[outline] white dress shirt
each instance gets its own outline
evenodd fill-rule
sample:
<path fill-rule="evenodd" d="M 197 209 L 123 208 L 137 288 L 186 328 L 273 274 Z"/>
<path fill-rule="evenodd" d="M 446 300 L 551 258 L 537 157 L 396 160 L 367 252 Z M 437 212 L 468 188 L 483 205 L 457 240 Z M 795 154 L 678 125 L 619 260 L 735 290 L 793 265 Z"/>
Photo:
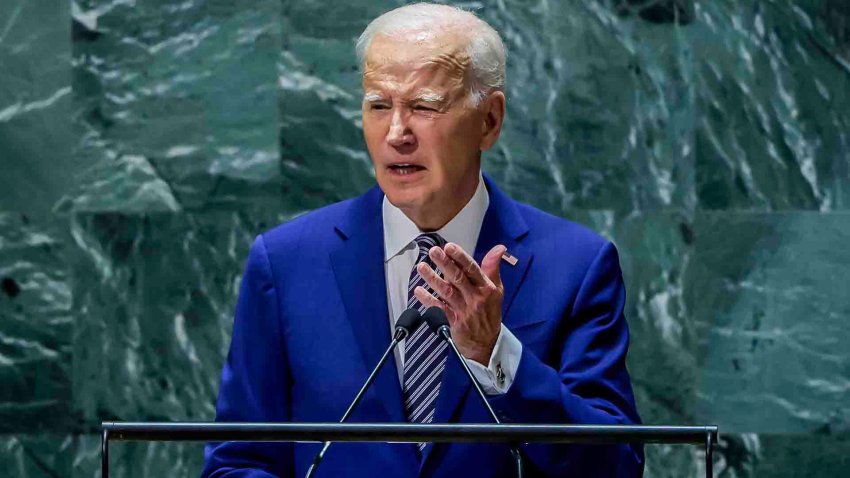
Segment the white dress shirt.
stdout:
<path fill-rule="evenodd" d="M 395 321 L 407 307 L 409 279 L 418 255 L 418 247 L 414 241 L 422 232 L 402 211 L 390 203 L 385 195 L 382 208 L 385 254 L 385 272 L 391 331 L 395 329 Z M 521 343 L 503 324 L 487 368 L 471 359 L 465 359 L 475 377 L 486 393 L 492 395 L 506 393 L 512 384 L 518 367 L 522 349 Z M 442 228 L 436 232 L 448 242 L 452 242 L 462 247 L 469 255 L 473 255 L 485 214 L 489 205 L 489 195 L 480 174 L 479 183 L 473 196 L 463 209 Z M 403 387 L 404 353 L 404 341 L 395 349 L 395 356 L 400 382 Z"/>

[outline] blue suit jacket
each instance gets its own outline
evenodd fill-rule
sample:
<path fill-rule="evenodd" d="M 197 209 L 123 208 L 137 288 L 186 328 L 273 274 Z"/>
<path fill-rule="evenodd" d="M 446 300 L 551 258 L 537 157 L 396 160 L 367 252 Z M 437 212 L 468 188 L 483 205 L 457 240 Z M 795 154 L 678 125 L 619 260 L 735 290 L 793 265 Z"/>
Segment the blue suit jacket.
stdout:
<path fill-rule="evenodd" d="M 364 195 L 311 212 L 258 236 L 251 247 L 238 300 L 230 350 L 223 370 L 217 410 L 218 421 L 337 422 L 391 339 L 383 261 L 382 191 L 376 187 Z M 474 255 L 478 262 L 491 247 L 503 243 L 518 260 L 516 267 L 502 263 L 501 275 L 504 285 L 503 322 L 524 345 L 514 383 L 505 395 L 490 398 L 491 405 L 509 423 L 619 424 L 639 423 L 625 362 L 629 333 L 623 314 L 625 294 L 617 253 L 612 244 L 589 230 L 510 199 L 485 176 L 490 200 Z M 511 477 L 515 474 L 508 447 L 498 444 L 428 444 L 420 459 L 413 444 L 337 443 L 330 448 L 316 476 L 326 477 Z M 643 457 L 641 445 L 602 446 L 552 445 L 523 445 L 528 476 L 632 477 L 642 475 Z M 203 477 L 303 477 L 319 444 L 255 443 L 208 444 Z M 491 423 L 457 361 L 449 358 L 433 422 Z M 354 422 L 405 422 L 396 364 L 391 359 L 350 419 Z"/>

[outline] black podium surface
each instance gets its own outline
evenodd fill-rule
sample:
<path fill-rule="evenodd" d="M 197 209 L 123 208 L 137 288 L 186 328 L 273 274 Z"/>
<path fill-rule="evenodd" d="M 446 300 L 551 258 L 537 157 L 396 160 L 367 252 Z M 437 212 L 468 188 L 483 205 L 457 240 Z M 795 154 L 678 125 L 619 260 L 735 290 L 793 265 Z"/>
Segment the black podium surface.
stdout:
<path fill-rule="evenodd" d="M 339 423 L 250 423 L 190 422 L 102 422 L 102 478 L 109 478 L 109 441 L 244 441 L 249 442 L 272 441 L 295 442 L 490 442 L 519 443 L 535 442 L 601 444 L 624 443 L 655 443 L 704 445 L 706 477 L 712 477 L 712 453 L 718 438 L 718 426 L 586 425 L 500 424 L 410 424 L 388 423 L 361 424 Z"/>

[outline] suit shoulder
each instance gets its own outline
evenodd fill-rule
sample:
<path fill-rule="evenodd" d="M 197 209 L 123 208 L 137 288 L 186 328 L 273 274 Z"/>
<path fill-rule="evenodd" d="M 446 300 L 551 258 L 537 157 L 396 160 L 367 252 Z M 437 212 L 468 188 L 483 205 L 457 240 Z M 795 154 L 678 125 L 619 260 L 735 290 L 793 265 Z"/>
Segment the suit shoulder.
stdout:
<path fill-rule="evenodd" d="M 568 245 L 570 249 L 581 254 L 588 254 L 595 255 L 603 247 L 611 242 L 610 240 L 588 227 L 541 210 L 527 204 L 517 202 L 518 208 L 529 227 L 532 233 L 529 238 L 537 242 L 543 241 L 553 245 Z"/>
<path fill-rule="evenodd" d="M 333 233 L 333 225 L 346 216 L 347 212 L 355 198 L 351 198 L 335 203 L 298 215 L 287 221 L 260 233 L 268 249 L 277 249 L 295 247 L 304 239 L 313 244 L 320 243 L 327 240 Z"/>

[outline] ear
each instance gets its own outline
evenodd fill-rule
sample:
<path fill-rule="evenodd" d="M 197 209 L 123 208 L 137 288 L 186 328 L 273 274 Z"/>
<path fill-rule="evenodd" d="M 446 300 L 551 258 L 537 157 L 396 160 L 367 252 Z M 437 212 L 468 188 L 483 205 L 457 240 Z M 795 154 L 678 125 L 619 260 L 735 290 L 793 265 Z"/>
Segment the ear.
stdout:
<path fill-rule="evenodd" d="M 480 151 L 487 151 L 495 144 L 499 137 L 505 116 L 506 108 L 506 99 L 503 91 L 493 91 L 487 95 L 480 107 L 484 115 L 482 125 L 482 138 L 480 146 Z"/>

